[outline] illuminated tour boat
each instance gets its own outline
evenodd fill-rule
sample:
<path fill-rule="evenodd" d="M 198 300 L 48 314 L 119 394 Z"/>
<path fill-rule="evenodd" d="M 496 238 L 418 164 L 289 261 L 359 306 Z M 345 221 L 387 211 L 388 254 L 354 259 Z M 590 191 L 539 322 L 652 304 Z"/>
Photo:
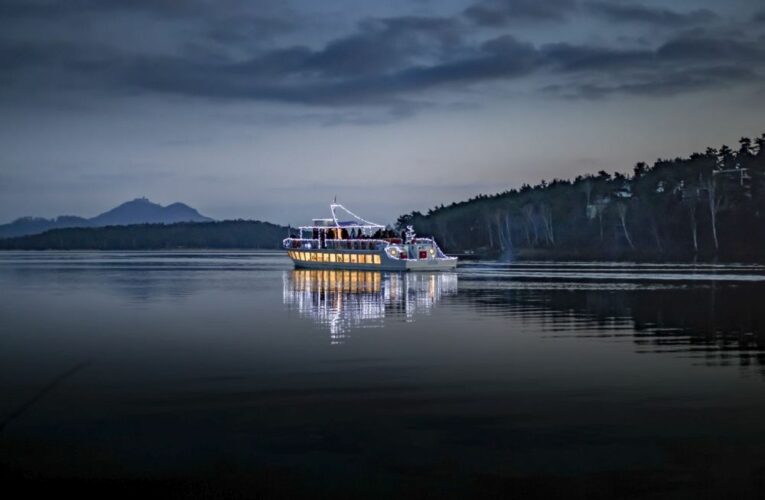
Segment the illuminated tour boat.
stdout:
<path fill-rule="evenodd" d="M 299 227 L 299 237 L 289 237 L 283 240 L 283 245 L 296 267 L 312 269 L 347 269 L 401 271 L 428 270 L 444 270 L 455 269 L 458 258 L 445 255 L 432 238 L 417 237 L 410 225 L 400 236 L 384 226 L 362 219 L 338 203 L 330 204 L 332 219 L 313 219 L 312 225 Z M 338 213 L 345 213 L 344 220 L 338 219 Z"/>

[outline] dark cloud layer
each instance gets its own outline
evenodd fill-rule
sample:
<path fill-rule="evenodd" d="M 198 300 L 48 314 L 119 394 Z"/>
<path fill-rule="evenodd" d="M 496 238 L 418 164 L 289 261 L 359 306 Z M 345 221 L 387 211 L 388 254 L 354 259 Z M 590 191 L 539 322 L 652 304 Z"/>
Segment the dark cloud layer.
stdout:
<path fill-rule="evenodd" d="M 464 12 L 465 16 L 481 26 L 501 26 L 513 22 L 536 21 L 562 21 L 572 12 L 576 10 L 578 4 L 573 0 L 482 0 L 466 8 Z"/>
<path fill-rule="evenodd" d="M 687 26 L 714 21 L 719 16 L 705 9 L 684 13 L 636 4 L 602 2 L 576 3 L 572 0 L 533 1 L 529 0 L 481 1 L 452 16 L 404 16 L 361 20 L 353 33 L 336 37 L 318 46 L 296 44 L 273 48 L 258 45 L 257 36 L 242 34 L 240 22 L 262 36 L 295 29 L 295 19 L 230 15 L 243 4 L 231 1 L 232 12 L 218 7 L 212 20 L 209 2 L 139 1 L 141 2 L 83 1 L 28 3 L 0 1 L 0 11 L 9 18 L 27 20 L 86 11 L 121 11 L 129 9 L 175 18 L 196 19 L 198 30 L 212 42 L 239 49 L 235 52 L 199 50 L 151 53 L 132 51 L 128 47 L 72 37 L 63 41 L 21 40 L 0 37 L 0 90 L 23 86 L 53 92 L 68 84 L 75 89 L 82 85 L 115 92 L 154 92 L 215 99 L 243 99 L 317 105 L 369 106 L 378 105 L 401 108 L 402 102 L 423 101 L 431 90 L 458 92 L 473 84 L 510 82 L 526 78 L 538 89 L 568 97 L 599 98 L 610 94 L 665 95 L 754 81 L 763 78 L 765 58 L 761 40 L 710 31 L 682 32 Z M 530 44 L 509 33 L 500 34 L 482 27 L 498 28 L 516 21 L 563 21 L 571 13 L 585 11 L 612 21 L 673 27 L 675 31 L 649 49 L 562 42 Z"/>
<path fill-rule="evenodd" d="M 628 23 L 640 23 L 676 27 L 706 23 L 717 19 L 718 15 L 708 9 L 698 9 L 684 13 L 665 8 L 652 7 L 633 3 L 618 3 L 602 1 L 584 3 L 586 10 L 613 22 Z"/>

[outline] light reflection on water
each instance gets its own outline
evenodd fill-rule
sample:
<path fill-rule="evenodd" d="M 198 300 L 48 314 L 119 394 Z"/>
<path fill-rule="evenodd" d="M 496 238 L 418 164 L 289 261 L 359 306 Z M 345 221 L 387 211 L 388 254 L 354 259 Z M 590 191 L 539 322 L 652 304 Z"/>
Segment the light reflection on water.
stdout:
<path fill-rule="evenodd" d="M 386 317 L 400 316 L 411 322 L 416 314 L 426 314 L 444 296 L 457 294 L 457 273 L 384 273 L 371 271 L 317 270 L 295 269 L 283 273 L 283 300 L 288 310 L 294 309 L 317 324 L 328 327 L 332 343 L 342 343 L 354 328 L 384 327 Z"/>

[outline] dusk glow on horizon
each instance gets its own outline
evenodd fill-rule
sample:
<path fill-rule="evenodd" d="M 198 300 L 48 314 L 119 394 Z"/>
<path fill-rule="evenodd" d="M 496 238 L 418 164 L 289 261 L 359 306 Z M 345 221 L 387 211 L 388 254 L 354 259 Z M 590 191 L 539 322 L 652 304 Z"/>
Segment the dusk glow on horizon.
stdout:
<path fill-rule="evenodd" d="M 47 217 L 73 213 L 88 218 L 141 195 L 161 204 L 184 202 L 215 219 L 244 218 L 296 225 L 326 215 L 333 197 L 371 220 L 390 224 L 401 214 L 557 178 L 569 178 L 601 170 L 629 172 L 636 162 L 683 156 L 723 142 L 734 146 L 740 137 L 765 133 L 765 7 L 760 0 L 632 0 L 478 0 L 361 2 L 163 0 L 117 1 L 0 0 L 0 224 L 25 215 Z"/>

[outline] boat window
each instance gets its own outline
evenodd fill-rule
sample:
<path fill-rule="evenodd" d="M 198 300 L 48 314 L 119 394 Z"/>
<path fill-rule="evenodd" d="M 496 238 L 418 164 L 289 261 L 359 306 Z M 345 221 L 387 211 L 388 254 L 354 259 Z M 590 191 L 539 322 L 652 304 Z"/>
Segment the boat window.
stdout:
<path fill-rule="evenodd" d="M 377 264 L 377 265 L 381 264 L 381 260 L 380 255 L 374 255 L 372 256 L 373 260 L 373 264 Z"/>
<path fill-rule="evenodd" d="M 356 263 L 358 262 L 358 258 L 357 254 L 353 253 L 355 254 L 350 254 L 350 263 Z"/>
<path fill-rule="evenodd" d="M 334 254 L 329 254 L 329 262 L 334 263 L 336 262 L 336 255 Z"/>

